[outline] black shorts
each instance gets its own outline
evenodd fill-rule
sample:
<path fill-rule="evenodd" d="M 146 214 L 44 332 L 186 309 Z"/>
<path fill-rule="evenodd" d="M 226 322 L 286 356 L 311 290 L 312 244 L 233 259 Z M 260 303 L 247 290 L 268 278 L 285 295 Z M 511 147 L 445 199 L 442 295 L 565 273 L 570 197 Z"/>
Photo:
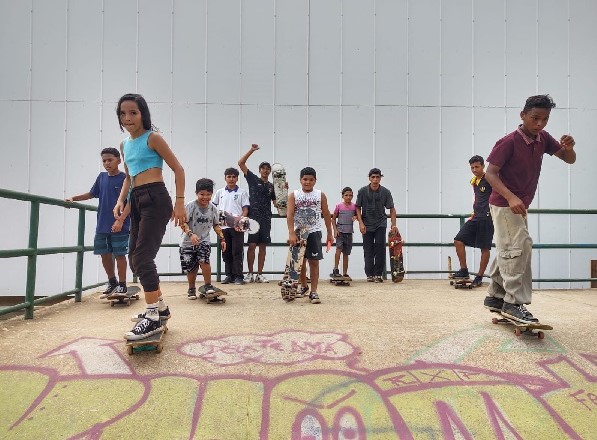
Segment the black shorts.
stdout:
<path fill-rule="evenodd" d="M 259 224 L 259 231 L 254 234 L 249 234 L 247 239 L 247 243 L 267 244 L 271 244 L 271 219 L 264 219 L 254 218 Z"/>
<path fill-rule="evenodd" d="M 457 241 L 464 242 L 465 246 L 483 249 L 490 249 L 492 244 L 494 229 L 493 222 L 490 220 L 482 220 L 478 221 L 467 221 L 453 239 Z"/>
<path fill-rule="evenodd" d="M 307 238 L 307 243 L 305 253 L 305 258 L 309 260 L 319 260 L 323 259 L 322 244 L 322 231 L 316 231 L 310 233 Z"/>

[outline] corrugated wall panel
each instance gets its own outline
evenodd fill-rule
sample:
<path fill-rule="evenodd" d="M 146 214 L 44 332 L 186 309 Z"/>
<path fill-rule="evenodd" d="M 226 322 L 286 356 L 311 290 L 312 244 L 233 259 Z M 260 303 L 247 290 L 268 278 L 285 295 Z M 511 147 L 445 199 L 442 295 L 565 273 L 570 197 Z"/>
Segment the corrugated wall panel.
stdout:
<path fill-rule="evenodd" d="M 597 152 L 591 148 L 597 111 L 595 105 L 597 64 L 592 43 L 597 40 L 597 6 L 590 0 L 557 1 L 472 0 L 333 0 L 322 2 L 303 0 L 80 0 L 4 2 L 0 22 L 0 57 L 11 62 L 0 62 L 0 123 L 6 138 L 0 149 L 10 158 L 0 181 L 1 186 L 60 198 L 88 190 L 101 167 L 99 150 L 122 142 L 114 109 L 121 94 L 137 91 L 148 99 L 153 120 L 187 170 L 187 198 L 194 197 L 194 183 L 200 176 L 214 178 L 217 187 L 224 186 L 223 169 L 234 165 L 253 141 L 263 147 L 248 163 L 253 170 L 262 159 L 286 164 L 291 188 L 298 187 L 300 168 L 309 165 L 318 169 L 318 187 L 327 193 L 333 207 L 342 186 L 351 185 L 355 192 L 367 182 L 367 171 L 375 165 L 383 169 L 383 184 L 392 190 L 398 213 L 469 212 L 472 201 L 468 160 L 474 153 L 486 157 L 497 140 L 516 128 L 525 98 L 536 93 L 551 93 L 558 106 L 546 129 L 556 137 L 569 132 L 577 139 L 579 162 L 571 166 L 546 156 L 534 208 L 595 208 L 591 190 Z M 530 227 L 537 242 L 595 241 L 594 217 L 530 216 Z M 537 276 L 586 276 L 589 251 L 538 251 L 533 265 Z M 459 222 L 402 220 L 398 222 L 407 241 L 452 240 Z M 68 232 L 44 235 L 44 245 L 73 244 L 74 211 L 44 219 L 44 230 Z M 447 250 L 406 248 L 408 269 L 444 269 Z M 176 251 L 161 252 L 158 263 L 166 270 L 179 270 Z M 285 257 L 283 249 L 271 249 L 266 266 L 279 271 Z M 48 264 L 50 271 L 62 271 L 66 285 L 73 273 L 57 260 Z M 286 224 L 276 221 L 271 235 L 276 242 L 285 240 Z M 351 261 L 354 276 L 362 276 L 362 254 L 357 251 Z M 179 231 L 169 226 L 165 241 L 178 241 Z M 164 174 L 169 189 L 174 187 L 172 172 L 166 168 Z M 103 270 L 98 266 L 84 277 L 103 276 Z M 27 240 L 25 230 L 15 238 L 15 245 Z M 468 252 L 473 266 L 478 263 L 478 253 Z M 326 257 L 321 270 L 328 270 L 332 259 Z M 3 209 L 13 209 L 13 203 L 1 201 Z M 90 238 L 94 223 L 93 214 L 88 221 Z"/>

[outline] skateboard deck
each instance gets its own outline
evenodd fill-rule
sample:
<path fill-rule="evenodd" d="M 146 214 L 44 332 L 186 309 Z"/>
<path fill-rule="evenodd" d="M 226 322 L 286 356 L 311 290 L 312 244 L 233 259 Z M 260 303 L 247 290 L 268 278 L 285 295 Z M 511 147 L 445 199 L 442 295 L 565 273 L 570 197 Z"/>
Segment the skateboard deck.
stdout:
<path fill-rule="evenodd" d="M 140 289 L 138 286 L 131 286 L 127 288 L 127 294 L 112 294 L 105 298 L 110 302 L 110 306 L 113 307 L 117 304 L 130 306 L 133 299 L 138 300 L 140 299 L 139 295 Z"/>
<path fill-rule="evenodd" d="M 473 280 L 469 278 L 452 278 L 450 281 L 450 285 L 454 286 L 455 289 L 459 289 L 466 288 L 471 289 L 473 288 L 472 284 Z"/>
<path fill-rule="evenodd" d="M 335 277 L 331 277 L 329 282 L 337 286 L 349 286 L 352 280 L 350 277 L 338 276 Z"/>
<path fill-rule="evenodd" d="M 248 217 L 242 216 L 236 216 L 225 211 L 218 211 L 219 219 L 222 225 L 234 228 L 238 228 L 241 232 L 247 232 L 250 234 L 254 234 L 258 232 L 260 228 L 259 223 L 255 220 Z"/>
<path fill-rule="evenodd" d="M 168 330 L 166 323 L 166 321 L 161 321 L 162 327 L 163 325 L 163 330 L 147 338 L 139 340 L 126 340 L 126 345 L 128 355 L 144 351 L 154 351 L 157 353 L 161 353 L 163 349 L 163 345 L 162 340 L 163 336 Z"/>
<path fill-rule="evenodd" d="M 296 231 L 298 241 L 296 246 L 289 246 L 288 251 L 283 280 L 279 283 L 281 287 L 281 292 L 282 298 L 286 301 L 293 301 L 296 297 L 301 270 L 304 263 L 304 258 L 308 233 L 306 229 Z"/>
<path fill-rule="evenodd" d="M 552 326 L 546 324 L 536 323 L 521 323 L 503 315 L 499 312 L 493 311 L 490 312 L 497 314 L 502 318 L 492 317 L 492 324 L 507 324 L 515 326 L 514 331 L 515 335 L 518 336 L 525 335 L 536 336 L 540 339 L 544 339 L 545 335 L 542 330 L 553 330 Z"/>
<path fill-rule="evenodd" d="M 205 286 L 201 286 L 198 290 L 199 294 L 199 299 L 203 300 L 209 304 L 218 304 L 226 302 L 226 298 L 220 298 L 220 296 L 228 295 L 226 294 L 228 293 L 214 286 L 216 293 L 205 294 Z"/>
<path fill-rule="evenodd" d="M 390 263 L 392 281 L 395 283 L 401 282 L 404 278 L 405 271 L 403 263 L 402 240 L 401 236 L 399 232 L 394 234 L 391 230 L 388 234 L 388 240 Z"/>
<path fill-rule="evenodd" d="M 273 163 L 271 169 L 275 195 L 276 197 L 276 205 L 278 213 L 281 217 L 286 217 L 287 213 L 287 206 L 288 192 L 286 176 L 286 172 L 283 166 L 279 163 Z"/>

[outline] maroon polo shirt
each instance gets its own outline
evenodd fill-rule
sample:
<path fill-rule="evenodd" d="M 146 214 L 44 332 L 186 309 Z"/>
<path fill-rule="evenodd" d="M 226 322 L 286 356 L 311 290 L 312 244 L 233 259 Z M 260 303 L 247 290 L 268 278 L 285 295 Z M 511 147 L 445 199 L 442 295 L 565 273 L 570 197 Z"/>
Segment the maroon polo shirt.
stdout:
<path fill-rule="evenodd" d="M 552 155 L 563 147 L 545 130 L 540 131 L 534 139 L 527 136 L 519 126 L 517 130 L 505 136 L 496 143 L 487 159 L 488 162 L 500 168 L 499 176 L 505 186 L 521 200 L 528 209 L 535 195 L 541 170 L 543 156 L 545 153 Z M 491 194 L 489 201 L 491 205 L 502 207 L 509 207 L 508 201 L 494 189 Z"/>

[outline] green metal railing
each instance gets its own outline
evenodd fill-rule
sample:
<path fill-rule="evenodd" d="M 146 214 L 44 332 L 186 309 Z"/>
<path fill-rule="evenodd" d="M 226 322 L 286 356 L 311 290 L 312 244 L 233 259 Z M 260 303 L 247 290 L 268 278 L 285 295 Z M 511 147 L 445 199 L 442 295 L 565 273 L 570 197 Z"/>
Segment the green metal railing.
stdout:
<path fill-rule="evenodd" d="M 33 318 L 34 306 L 68 297 L 74 295 L 75 302 L 80 302 L 83 291 L 97 287 L 105 283 L 98 283 L 86 286 L 82 286 L 84 256 L 85 252 L 93 251 L 93 246 L 84 246 L 86 211 L 97 211 L 97 207 L 78 203 L 66 202 L 62 200 L 4 189 L 0 189 L 0 198 L 4 198 L 22 201 L 30 203 L 29 230 L 29 236 L 27 248 L 23 249 L 12 249 L 0 250 L 0 258 L 27 257 L 26 285 L 24 302 L 0 309 L 0 316 L 25 309 L 24 315 L 25 319 Z M 71 290 L 35 299 L 37 260 L 38 255 L 65 254 L 68 253 L 77 253 L 74 288 Z M 40 218 L 40 208 L 41 204 L 58 206 L 78 210 L 77 246 L 70 246 L 38 248 L 38 241 Z M 471 214 L 401 214 L 399 219 L 459 219 L 461 227 Z M 530 209 L 529 213 L 534 214 L 593 215 L 597 214 L 597 210 Z M 596 249 L 597 244 L 533 244 L 534 249 Z M 403 246 L 412 247 L 452 247 L 454 242 L 405 242 Z M 553 278 L 551 279 L 534 279 L 533 282 L 597 282 L 597 278 Z M 221 250 L 218 244 L 212 244 L 217 250 L 217 261 L 215 274 L 217 281 L 221 280 L 222 271 L 221 262 Z M 406 274 L 434 274 L 447 273 L 447 271 L 407 271 Z M 184 276 L 180 271 L 175 273 L 160 273 L 161 276 Z M 286 247 L 287 243 L 270 243 L 267 247 Z M 162 247 L 174 247 L 178 248 L 178 244 L 162 244 Z M 263 272 L 269 274 L 282 274 L 282 271 Z M 362 246 L 362 243 L 354 243 L 353 246 Z M 276 213 L 272 218 L 282 218 Z"/>
<path fill-rule="evenodd" d="M 74 295 L 75 301 L 80 302 L 83 291 L 105 284 L 101 283 L 86 286 L 82 286 L 83 263 L 84 253 L 93 250 L 93 246 L 84 246 L 85 224 L 85 211 L 97 211 L 97 207 L 75 203 L 66 202 L 62 200 L 8 190 L 0 188 L 0 197 L 4 198 L 30 202 L 29 234 L 28 247 L 24 249 L 0 250 L 0 258 L 27 257 L 26 285 L 24 302 L 0 309 L 0 315 L 25 309 L 25 319 L 33 318 L 34 306 Z M 37 265 L 37 256 L 42 255 L 60 254 L 77 253 L 76 263 L 75 284 L 74 289 L 64 292 L 35 299 L 35 292 Z M 39 223 L 40 219 L 40 204 L 59 206 L 67 208 L 78 209 L 78 221 L 77 246 L 38 248 Z"/>

